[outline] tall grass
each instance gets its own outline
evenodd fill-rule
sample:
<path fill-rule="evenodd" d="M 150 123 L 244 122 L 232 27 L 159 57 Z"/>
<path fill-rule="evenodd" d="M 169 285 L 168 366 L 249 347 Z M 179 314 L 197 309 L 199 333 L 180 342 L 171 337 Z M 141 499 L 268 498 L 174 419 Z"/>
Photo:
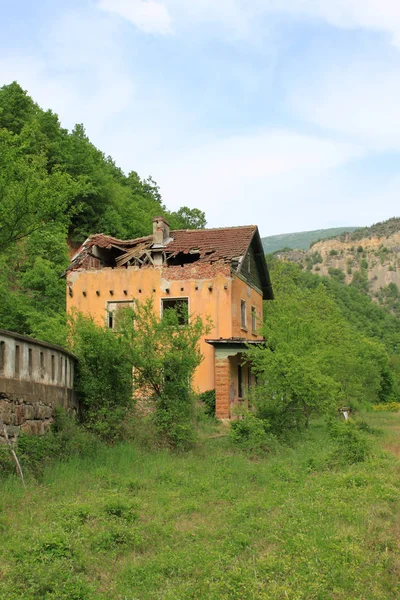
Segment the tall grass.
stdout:
<path fill-rule="evenodd" d="M 270 455 L 253 458 L 233 449 L 228 438 L 207 439 L 191 453 L 176 455 L 163 451 L 153 452 L 125 442 L 110 448 L 102 446 L 89 457 L 75 457 L 46 467 L 39 481 L 29 480 L 27 493 L 23 492 L 15 477 L 8 478 L 1 484 L 0 523 L 2 539 L 0 559 L 0 597 L 8 600 L 47 599 L 67 600 L 226 599 L 365 599 L 388 600 L 400 594 L 397 568 L 399 558 L 396 525 L 400 484 L 397 459 L 382 451 L 381 445 L 389 442 L 391 427 L 400 426 L 399 415 L 378 414 L 367 417 L 369 424 L 380 423 L 387 431 L 386 437 L 370 436 L 377 448 L 362 462 L 348 465 L 332 460 L 339 446 L 322 423 L 314 423 L 308 433 Z"/>

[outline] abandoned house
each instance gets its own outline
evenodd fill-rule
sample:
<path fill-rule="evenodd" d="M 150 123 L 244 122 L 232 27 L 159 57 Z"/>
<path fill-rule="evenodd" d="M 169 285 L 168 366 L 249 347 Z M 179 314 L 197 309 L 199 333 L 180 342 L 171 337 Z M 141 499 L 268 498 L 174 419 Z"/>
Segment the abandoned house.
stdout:
<path fill-rule="evenodd" d="M 248 226 L 198 230 L 171 230 L 165 218 L 153 219 L 153 235 L 131 240 L 123 241 L 101 234 L 90 236 L 74 256 L 67 272 L 67 311 L 74 309 L 93 316 L 97 322 L 113 329 L 117 310 L 152 296 L 155 309 L 161 316 L 166 309 L 185 306 L 189 315 L 210 316 L 213 330 L 201 342 L 201 349 L 204 359 L 196 371 L 193 384 L 197 392 L 216 389 L 216 417 L 226 419 L 233 415 L 235 405 L 245 400 L 256 380 L 242 358 L 249 344 L 263 344 L 259 329 L 262 322 L 263 301 L 274 298 L 258 228 L 254 226 Z"/>

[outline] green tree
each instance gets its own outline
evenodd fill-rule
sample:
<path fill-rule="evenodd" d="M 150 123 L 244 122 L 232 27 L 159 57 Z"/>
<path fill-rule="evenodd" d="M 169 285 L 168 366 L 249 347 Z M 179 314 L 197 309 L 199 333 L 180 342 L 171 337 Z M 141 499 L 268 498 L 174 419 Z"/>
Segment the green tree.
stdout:
<path fill-rule="evenodd" d="M 153 298 L 143 303 L 136 303 L 135 308 L 123 310 L 117 324 L 117 329 L 128 350 L 130 361 L 134 369 L 134 381 L 137 394 L 149 395 L 155 404 L 154 422 L 161 438 L 170 446 L 179 449 L 187 449 L 194 441 L 194 432 L 192 418 L 193 407 L 192 378 L 195 370 L 202 360 L 199 344 L 200 339 L 209 329 L 209 324 L 203 322 L 199 316 L 191 316 L 186 325 L 182 326 L 179 311 L 171 309 L 165 312 L 161 319 L 154 311 Z"/>

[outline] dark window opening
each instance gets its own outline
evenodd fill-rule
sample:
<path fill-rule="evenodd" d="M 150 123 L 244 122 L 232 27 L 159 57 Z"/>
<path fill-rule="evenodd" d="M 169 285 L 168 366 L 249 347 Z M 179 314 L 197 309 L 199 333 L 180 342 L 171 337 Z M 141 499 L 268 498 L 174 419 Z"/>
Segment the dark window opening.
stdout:
<path fill-rule="evenodd" d="M 166 311 L 171 310 L 176 311 L 178 319 L 178 324 L 183 325 L 188 324 L 189 317 L 188 308 L 188 298 L 181 298 L 171 299 L 162 299 L 162 314 L 164 315 Z"/>
<path fill-rule="evenodd" d="M 3 372 L 5 367 L 5 343 L 6 342 L 2 341 L 0 343 L 0 372 Z"/>
<path fill-rule="evenodd" d="M 114 312 L 112 311 L 108 311 L 107 316 L 107 324 L 108 328 L 113 329 L 114 327 Z"/>
<path fill-rule="evenodd" d="M 28 350 L 28 372 L 29 376 L 32 376 L 33 368 L 33 355 L 32 350 L 30 347 Z"/>
<path fill-rule="evenodd" d="M 51 355 L 51 377 L 54 382 L 55 376 L 55 356 L 53 355 Z"/>
<path fill-rule="evenodd" d="M 40 352 L 40 375 L 43 379 L 45 373 L 44 372 L 45 369 L 44 364 L 44 353 L 42 352 Z"/>
<path fill-rule="evenodd" d="M 15 347 L 15 375 L 18 376 L 19 376 L 20 372 L 20 347 L 21 346 L 17 345 Z"/>
<path fill-rule="evenodd" d="M 243 373 L 243 369 L 242 365 L 238 365 L 238 397 L 241 399 L 245 398 L 244 397 L 244 388 Z"/>
<path fill-rule="evenodd" d="M 243 300 L 241 300 L 241 327 L 246 329 L 247 327 L 247 315 L 246 302 Z"/>

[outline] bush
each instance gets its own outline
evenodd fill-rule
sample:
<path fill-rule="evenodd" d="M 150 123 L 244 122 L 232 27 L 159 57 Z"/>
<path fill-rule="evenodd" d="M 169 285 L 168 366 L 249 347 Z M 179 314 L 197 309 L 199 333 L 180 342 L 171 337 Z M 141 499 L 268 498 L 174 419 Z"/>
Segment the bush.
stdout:
<path fill-rule="evenodd" d="M 205 404 L 204 410 L 206 414 L 211 417 L 215 417 L 216 405 L 216 395 L 215 390 L 209 390 L 200 394 L 199 397 L 200 401 Z"/>
<path fill-rule="evenodd" d="M 369 442 L 360 431 L 356 424 L 350 421 L 344 422 L 331 422 L 329 425 L 329 430 L 331 437 L 335 442 L 336 448 L 331 457 L 331 462 L 335 464 L 344 465 L 351 465 L 363 462 L 371 455 L 371 447 Z"/>
<path fill-rule="evenodd" d="M 331 249 L 329 253 L 330 256 L 337 256 L 339 254 L 337 250 L 333 249 Z"/>
<path fill-rule="evenodd" d="M 385 403 L 374 405 L 372 408 L 373 411 L 385 411 L 398 412 L 400 409 L 400 403 L 396 402 L 388 402 L 390 403 Z"/>
<path fill-rule="evenodd" d="M 132 364 L 128 357 L 127 347 L 124 339 L 113 332 L 96 324 L 93 319 L 77 313 L 70 325 L 73 351 L 78 358 L 76 381 L 76 390 L 82 406 L 82 419 L 86 426 L 106 441 L 111 442 L 121 438 L 121 428 L 129 408 L 133 407 L 132 392 Z"/>
<path fill-rule="evenodd" d="M 134 382 L 138 393 L 141 391 L 152 400 L 155 408 L 153 422 L 158 433 L 159 442 L 179 450 L 186 450 L 195 442 L 195 434 L 193 425 L 194 407 L 194 397 L 191 385 L 195 370 L 203 358 L 199 348 L 199 341 L 204 334 L 209 331 L 209 324 L 203 322 L 200 317 L 190 317 L 178 309 L 167 310 L 161 319 L 155 312 L 153 298 L 141 303 L 137 302 L 134 309 L 126 309 L 119 319 L 118 332 L 126 347 L 130 361 L 134 368 Z"/>
<path fill-rule="evenodd" d="M 274 436 L 268 433 L 269 425 L 267 421 L 259 418 L 250 412 L 246 412 L 242 418 L 231 422 L 230 437 L 234 445 L 247 452 L 258 454 L 266 452 L 271 450 L 276 442 Z"/>
<path fill-rule="evenodd" d="M 43 435 L 30 435 L 21 433 L 18 438 L 17 453 L 23 472 L 28 471 L 37 477 L 40 476 L 46 465 L 57 459 L 63 459 L 73 456 L 87 456 L 95 454 L 99 447 L 99 441 L 89 432 L 84 428 L 78 425 L 75 419 L 67 414 L 62 408 L 57 408 L 53 425 L 50 431 Z M 8 467 L 4 469 L 2 463 L 0 463 L 5 475 L 15 471 L 15 466 L 5 455 L 4 458 Z"/>

